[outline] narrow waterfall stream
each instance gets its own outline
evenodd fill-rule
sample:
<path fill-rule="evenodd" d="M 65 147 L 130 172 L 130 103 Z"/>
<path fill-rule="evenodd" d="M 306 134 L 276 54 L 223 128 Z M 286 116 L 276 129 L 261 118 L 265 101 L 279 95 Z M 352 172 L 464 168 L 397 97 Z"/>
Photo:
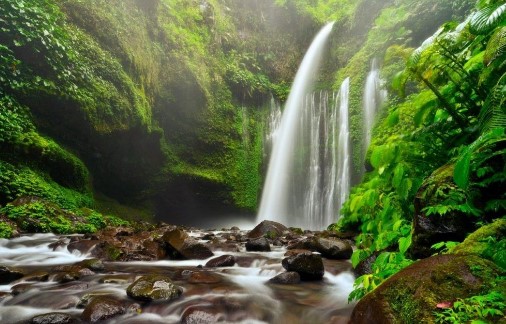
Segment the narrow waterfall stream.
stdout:
<path fill-rule="evenodd" d="M 364 151 L 366 151 L 370 144 L 375 117 L 379 108 L 387 98 L 386 90 L 381 90 L 381 81 L 379 71 L 379 66 L 376 58 L 374 58 L 371 63 L 371 69 L 367 77 L 364 92 L 363 100 L 364 122 Z"/>

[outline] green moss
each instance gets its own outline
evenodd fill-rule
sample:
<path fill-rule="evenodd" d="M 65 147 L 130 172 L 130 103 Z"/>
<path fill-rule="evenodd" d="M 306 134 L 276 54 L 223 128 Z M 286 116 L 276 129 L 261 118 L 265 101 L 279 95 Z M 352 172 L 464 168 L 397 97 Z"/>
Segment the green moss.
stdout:
<path fill-rule="evenodd" d="M 3 222 L 0 221 L 0 238 L 11 238 L 12 235 L 14 230 L 10 224 Z"/>

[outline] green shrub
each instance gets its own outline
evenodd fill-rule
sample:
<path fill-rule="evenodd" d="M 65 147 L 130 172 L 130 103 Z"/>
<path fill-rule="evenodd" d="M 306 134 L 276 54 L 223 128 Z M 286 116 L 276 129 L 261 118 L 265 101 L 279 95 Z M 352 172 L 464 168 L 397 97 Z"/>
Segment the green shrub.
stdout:
<path fill-rule="evenodd" d="M 11 237 L 13 232 L 13 228 L 8 224 L 4 222 L 0 222 L 0 238 L 9 238 Z"/>

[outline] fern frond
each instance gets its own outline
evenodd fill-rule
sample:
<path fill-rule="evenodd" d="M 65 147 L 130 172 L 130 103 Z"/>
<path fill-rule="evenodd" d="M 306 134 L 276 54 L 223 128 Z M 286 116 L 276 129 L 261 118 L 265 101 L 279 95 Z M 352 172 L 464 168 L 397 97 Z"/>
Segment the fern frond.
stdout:
<path fill-rule="evenodd" d="M 506 17 L 506 3 L 498 6 L 494 5 L 488 6 L 484 8 L 479 10 L 472 15 L 470 21 L 470 28 L 471 32 L 478 35 L 485 34 L 501 24 L 505 23 Z"/>
<path fill-rule="evenodd" d="M 491 62 L 497 59 L 504 58 L 506 55 L 506 26 L 498 29 L 493 34 L 488 42 L 484 57 L 484 61 L 486 65 L 490 65 Z"/>
<path fill-rule="evenodd" d="M 479 118 L 479 123 L 481 131 L 484 132 L 492 128 L 501 127 L 506 127 L 506 72 L 499 80 L 495 87 L 491 91 L 486 100 L 481 111 Z"/>

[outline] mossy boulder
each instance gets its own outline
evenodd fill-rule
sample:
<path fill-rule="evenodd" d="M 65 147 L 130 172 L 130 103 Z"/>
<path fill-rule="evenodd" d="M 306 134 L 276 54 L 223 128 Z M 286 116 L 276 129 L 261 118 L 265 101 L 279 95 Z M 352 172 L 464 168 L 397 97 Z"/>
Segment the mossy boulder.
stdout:
<path fill-rule="evenodd" d="M 453 182 L 454 164 L 447 164 L 434 171 L 423 183 L 417 193 L 414 201 L 415 213 L 413 221 L 413 230 L 412 243 L 409 251 L 413 259 L 430 257 L 433 253 L 431 246 L 439 242 L 446 241 L 462 241 L 468 233 L 474 231 L 473 222 L 467 220 L 467 215 L 460 211 L 454 209 L 449 211 L 443 215 L 427 215 L 424 208 L 442 204 L 452 191 L 458 190 L 457 185 Z"/>
<path fill-rule="evenodd" d="M 490 289 L 491 281 L 503 273 L 494 263 L 474 255 L 461 255 L 447 254 L 435 256 L 416 262 L 388 279 L 372 292 L 366 295 L 356 306 L 353 311 L 350 322 L 355 324 L 366 323 L 434 323 L 435 319 L 433 313 L 436 309 L 436 305 L 441 302 L 452 302 L 459 298 L 466 298 L 483 293 Z"/>
<path fill-rule="evenodd" d="M 452 253 L 459 254 L 474 254 L 491 260 L 504 269 L 506 269 L 506 218 L 502 218 L 494 221 L 494 222 L 484 226 L 472 233 L 461 243 L 452 250 Z"/>
<path fill-rule="evenodd" d="M 182 288 L 172 283 L 171 278 L 161 275 L 149 275 L 140 278 L 130 285 L 127 289 L 127 295 L 132 298 L 137 300 L 146 301 L 164 300 L 169 301 L 180 297 L 183 291 Z"/>

